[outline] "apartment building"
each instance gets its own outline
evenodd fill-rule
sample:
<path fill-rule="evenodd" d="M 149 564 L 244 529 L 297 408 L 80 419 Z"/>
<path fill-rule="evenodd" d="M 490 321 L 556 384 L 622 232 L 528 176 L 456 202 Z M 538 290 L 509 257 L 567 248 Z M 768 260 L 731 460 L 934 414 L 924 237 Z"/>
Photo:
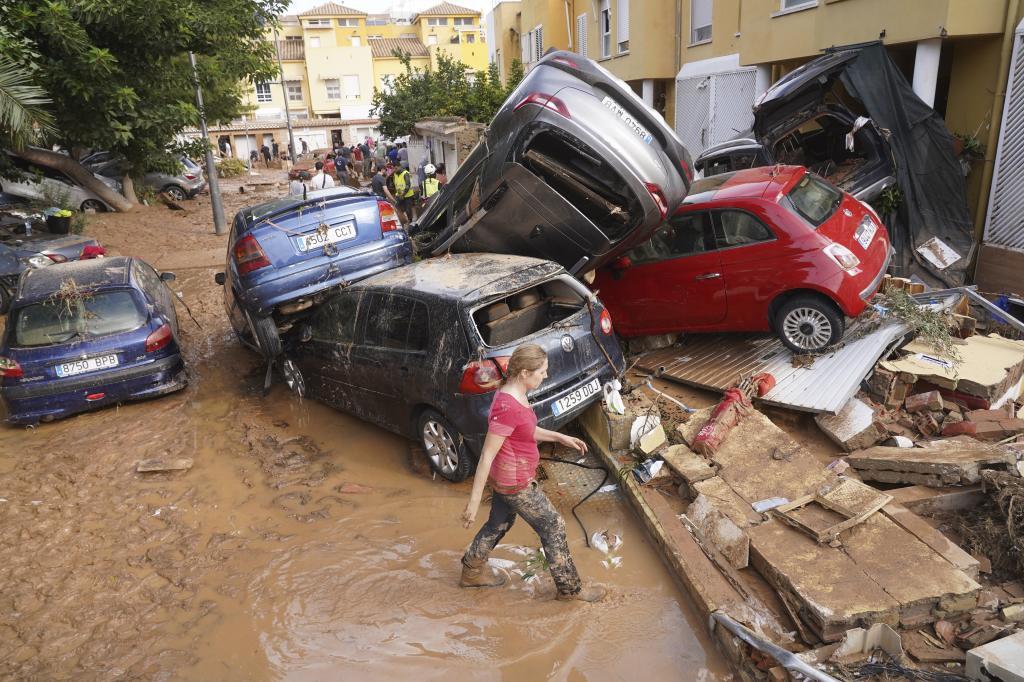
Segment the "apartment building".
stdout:
<path fill-rule="evenodd" d="M 276 141 L 281 149 L 287 148 L 286 115 L 292 119 L 296 145 L 301 150 L 300 139 L 305 141 L 309 149 L 318 149 L 377 135 L 376 121 L 370 114 L 374 89 L 387 89 L 404 67 L 395 52 L 409 56 L 413 67 L 423 69 L 436 67 L 440 53 L 459 60 L 472 72 L 488 69 L 488 46 L 480 12 L 445 1 L 415 15 L 396 15 L 367 13 L 330 1 L 303 13 L 279 17 L 279 28 L 268 30 L 267 39 L 275 42 L 282 66 L 281 82 L 250 84 L 246 101 L 253 113 L 244 119 L 210 129 L 212 142 L 219 144 L 226 137 L 238 157 L 247 157 L 251 150 Z"/>
<path fill-rule="evenodd" d="M 754 99 L 782 76 L 832 46 L 881 41 L 921 98 L 944 116 L 949 131 L 992 143 L 967 176 L 968 198 L 979 222 L 983 221 L 995 144 L 1006 84 L 1006 67 L 1014 28 L 1024 12 L 1018 0 L 720 0 L 523 0 L 498 3 L 486 19 L 494 27 L 495 45 L 514 35 L 520 39 L 519 54 L 528 69 L 550 48 L 571 50 L 592 58 L 629 84 L 644 101 L 663 115 L 694 155 L 713 144 L 733 138 L 751 128 Z"/>

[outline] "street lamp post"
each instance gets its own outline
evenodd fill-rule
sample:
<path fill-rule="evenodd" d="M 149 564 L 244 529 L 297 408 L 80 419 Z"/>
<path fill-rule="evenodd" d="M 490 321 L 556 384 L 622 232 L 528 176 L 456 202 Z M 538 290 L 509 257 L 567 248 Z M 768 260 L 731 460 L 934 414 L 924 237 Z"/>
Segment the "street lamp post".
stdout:
<path fill-rule="evenodd" d="M 203 138 L 206 143 L 206 150 L 205 157 L 215 234 L 222 235 L 225 231 L 225 221 L 223 207 L 220 194 L 218 177 L 208 131 L 200 83 L 194 53 L 190 51 L 189 58 L 195 82 L 196 100 L 200 116 L 201 132 Z"/>
<path fill-rule="evenodd" d="M 278 33 L 275 27 L 274 31 L 275 41 L 275 48 L 280 74 L 280 81 L 282 89 L 285 113 L 286 115 L 286 123 L 289 139 L 289 159 L 294 163 L 296 157 L 295 150 L 294 137 L 291 122 L 287 88 L 283 70 L 283 65 L 280 50 L 280 43 Z"/>

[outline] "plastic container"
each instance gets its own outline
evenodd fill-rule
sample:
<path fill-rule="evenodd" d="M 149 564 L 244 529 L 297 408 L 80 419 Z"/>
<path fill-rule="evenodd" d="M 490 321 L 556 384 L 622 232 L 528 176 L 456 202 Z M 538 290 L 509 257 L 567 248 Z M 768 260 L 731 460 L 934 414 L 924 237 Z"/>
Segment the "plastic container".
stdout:
<path fill-rule="evenodd" d="M 53 215 L 49 215 L 46 219 L 47 228 L 50 233 L 55 234 L 68 234 L 70 231 L 71 221 L 71 217 L 60 217 Z"/>

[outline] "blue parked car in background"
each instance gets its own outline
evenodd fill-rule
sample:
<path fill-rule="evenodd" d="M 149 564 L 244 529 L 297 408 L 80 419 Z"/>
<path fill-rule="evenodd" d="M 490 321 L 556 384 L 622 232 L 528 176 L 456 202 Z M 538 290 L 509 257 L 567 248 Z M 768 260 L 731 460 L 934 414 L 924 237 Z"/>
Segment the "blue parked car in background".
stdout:
<path fill-rule="evenodd" d="M 157 274 L 146 262 L 135 258 L 119 257 L 65 263 L 27 271 L 21 276 L 0 343 L 0 394 L 10 423 L 34 424 L 122 402 L 167 394 L 184 388 L 187 382 L 178 342 L 178 327 L 173 297 L 164 282 L 174 278 L 172 273 Z"/>
<path fill-rule="evenodd" d="M 242 341 L 269 358 L 277 357 L 282 349 L 281 334 L 291 328 L 299 318 L 337 288 L 412 261 L 412 247 L 392 205 L 364 191 L 344 187 L 309 192 L 305 198 L 293 196 L 243 209 L 235 216 L 229 237 L 226 272 L 216 274 L 216 281 L 224 287 L 225 304 L 231 325 Z"/>

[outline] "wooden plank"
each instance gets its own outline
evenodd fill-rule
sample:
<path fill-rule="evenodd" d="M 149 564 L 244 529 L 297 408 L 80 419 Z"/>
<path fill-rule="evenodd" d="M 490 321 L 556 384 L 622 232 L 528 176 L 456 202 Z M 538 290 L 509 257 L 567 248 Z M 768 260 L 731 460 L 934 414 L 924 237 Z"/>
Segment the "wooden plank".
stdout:
<path fill-rule="evenodd" d="M 981 291 L 1024 295 L 1024 279 L 1020 274 L 1024 269 L 1024 251 L 1000 247 L 986 244 L 982 246 L 980 250 L 975 273 L 975 281 Z"/>

